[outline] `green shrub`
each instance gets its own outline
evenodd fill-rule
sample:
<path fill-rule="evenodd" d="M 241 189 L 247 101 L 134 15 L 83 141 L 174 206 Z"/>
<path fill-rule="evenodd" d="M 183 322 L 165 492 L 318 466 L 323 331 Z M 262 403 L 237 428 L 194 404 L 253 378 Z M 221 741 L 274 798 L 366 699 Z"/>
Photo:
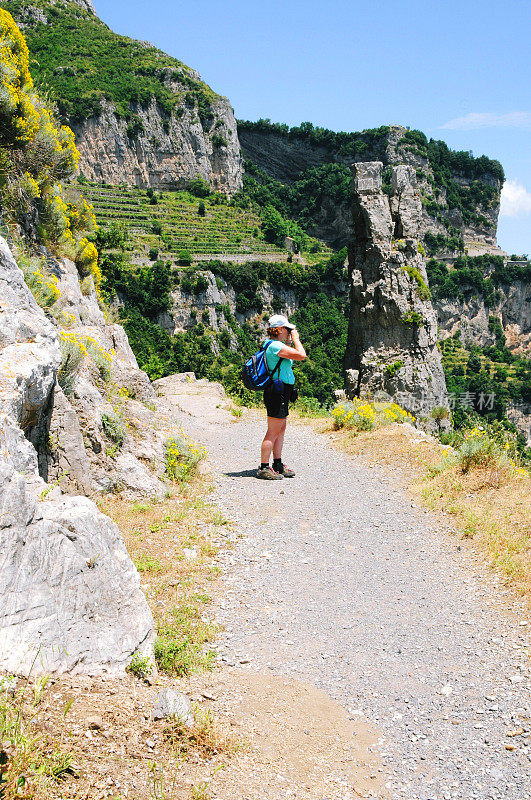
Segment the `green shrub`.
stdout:
<path fill-rule="evenodd" d="M 298 398 L 294 407 L 302 416 L 325 416 L 327 412 L 325 408 L 320 404 L 317 398 L 303 396 Z"/>
<path fill-rule="evenodd" d="M 212 650 L 205 650 L 205 644 L 213 639 L 216 631 L 215 625 L 204 621 L 203 616 L 205 606 L 209 600 L 203 596 L 193 595 L 183 598 L 178 605 L 173 608 L 171 614 L 159 629 L 155 645 L 155 658 L 158 669 L 172 676 L 184 676 L 195 672 L 213 668 L 216 655 Z"/>
<path fill-rule="evenodd" d="M 64 331 L 60 333 L 61 359 L 61 363 L 57 373 L 57 381 L 66 396 L 71 395 L 74 389 L 75 381 L 80 370 L 85 356 L 85 351 L 83 346 L 75 335 Z"/>
<path fill-rule="evenodd" d="M 101 423 L 103 431 L 108 438 L 118 446 L 118 448 L 122 446 L 125 440 L 126 433 L 122 422 L 116 413 L 110 413 L 108 414 L 102 414 L 101 419 Z"/>
<path fill-rule="evenodd" d="M 17 262 L 23 273 L 25 281 L 38 304 L 43 308 L 52 309 L 60 297 L 60 292 L 58 288 L 58 279 L 47 271 L 44 258 L 40 257 L 31 257 L 19 248 L 17 254 Z"/>
<path fill-rule="evenodd" d="M 402 269 L 407 273 L 411 280 L 415 281 L 417 288 L 417 293 L 420 299 L 427 300 L 431 298 L 431 293 L 419 269 L 408 264 L 402 265 Z"/>
<path fill-rule="evenodd" d="M 181 250 L 178 255 L 178 263 L 183 266 L 190 266 L 192 262 L 192 258 L 191 253 L 187 250 Z"/>
<path fill-rule="evenodd" d="M 210 186 L 202 177 L 198 177 L 192 180 L 191 180 L 188 186 L 188 190 L 193 196 L 201 198 L 207 198 L 210 194 Z"/>
<path fill-rule="evenodd" d="M 214 134 L 212 137 L 212 142 L 214 149 L 218 149 L 222 147 L 227 147 L 227 143 L 226 139 L 222 136 L 218 134 Z"/>
<path fill-rule="evenodd" d="M 133 654 L 130 662 L 126 669 L 127 672 L 143 680 L 147 678 L 153 672 L 153 664 L 148 656 L 144 656 L 138 652 Z"/>
<path fill-rule="evenodd" d="M 205 458 L 206 454 L 204 448 L 192 441 L 183 434 L 178 434 L 165 441 L 164 448 L 164 452 L 165 472 L 168 478 L 183 483 L 190 479 L 195 472 L 201 460 Z"/>
<path fill-rule="evenodd" d="M 458 455 L 461 471 L 466 474 L 472 467 L 484 467 L 495 464 L 500 460 L 501 453 L 497 444 L 487 433 L 478 429 L 474 429 L 468 432 L 458 450 Z"/>
<path fill-rule="evenodd" d="M 408 326 L 416 327 L 420 327 L 424 325 L 424 319 L 420 313 L 412 310 L 407 311 L 409 312 L 404 313 L 401 319 L 403 323 Z"/>
<path fill-rule="evenodd" d="M 390 364 L 385 365 L 384 370 L 387 376 L 391 378 L 395 376 L 398 371 L 404 366 L 403 360 L 398 360 Z"/>
<path fill-rule="evenodd" d="M 159 249 L 154 247 L 153 247 L 149 249 L 148 256 L 151 261 L 155 261 L 158 259 L 159 253 Z"/>

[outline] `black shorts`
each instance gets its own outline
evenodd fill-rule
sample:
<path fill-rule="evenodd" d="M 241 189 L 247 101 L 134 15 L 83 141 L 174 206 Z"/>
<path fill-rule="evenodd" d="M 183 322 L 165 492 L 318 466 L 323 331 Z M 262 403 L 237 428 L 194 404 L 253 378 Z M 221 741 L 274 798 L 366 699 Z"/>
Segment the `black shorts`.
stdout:
<path fill-rule="evenodd" d="M 271 383 L 264 391 L 264 401 L 266 408 L 267 416 L 280 419 L 285 419 L 289 413 L 289 404 L 293 389 L 292 385 L 282 383 L 280 389 L 276 383 Z"/>

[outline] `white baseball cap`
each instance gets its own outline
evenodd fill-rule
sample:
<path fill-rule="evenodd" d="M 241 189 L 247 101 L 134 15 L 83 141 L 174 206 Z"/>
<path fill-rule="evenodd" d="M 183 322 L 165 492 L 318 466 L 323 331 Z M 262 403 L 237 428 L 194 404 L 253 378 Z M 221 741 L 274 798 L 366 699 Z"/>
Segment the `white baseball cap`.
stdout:
<path fill-rule="evenodd" d="M 296 326 L 288 321 L 287 317 L 283 315 L 278 314 L 270 317 L 268 321 L 268 328 L 274 328 L 285 327 L 290 330 L 296 329 Z"/>

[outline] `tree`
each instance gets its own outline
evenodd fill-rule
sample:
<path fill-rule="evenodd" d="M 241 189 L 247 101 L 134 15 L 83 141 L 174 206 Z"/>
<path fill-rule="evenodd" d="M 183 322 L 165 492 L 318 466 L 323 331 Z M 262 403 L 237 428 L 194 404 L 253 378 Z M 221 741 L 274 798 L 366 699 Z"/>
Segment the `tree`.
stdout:
<path fill-rule="evenodd" d="M 189 192 L 195 196 L 200 198 L 204 198 L 210 196 L 210 186 L 202 177 L 198 177 L 190 181 L 188 188 Z"/>
<path fill-rule="evenodd" d="M 282 246 L 287 235 L 288 231 L 286 222 L 278 211 L 271 205 L 267 205 L 262 213 L 262 229 L 266 241 Z"/>
<path fill-rule="evenodd" d="M 178 255 L 178 260 L 180 265 L 187 266 L 191 265 L 192 258 L 191 253 L 187 250 L 181 250 Z"/>

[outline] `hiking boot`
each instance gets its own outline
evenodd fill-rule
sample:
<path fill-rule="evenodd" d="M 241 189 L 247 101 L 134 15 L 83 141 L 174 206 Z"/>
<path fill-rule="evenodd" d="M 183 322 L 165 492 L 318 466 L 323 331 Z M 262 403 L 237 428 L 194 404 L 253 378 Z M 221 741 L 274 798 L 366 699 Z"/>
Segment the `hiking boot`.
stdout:
<path fill-rule="evenodd" d="M 268 480 L 275 480 L 282 479 L 283 475 L 280 474 L 275 471 L 269 466 L 266 468 L 259 468 L 256 474 L 257 478 Z"/>
<path fill-rule="evenodd" d="M 281 475 L 286 478 L 291 478 L 295 477 L 295 472 L 291 469 L 283 465 L 283 469 L 282 470 Z"/>

